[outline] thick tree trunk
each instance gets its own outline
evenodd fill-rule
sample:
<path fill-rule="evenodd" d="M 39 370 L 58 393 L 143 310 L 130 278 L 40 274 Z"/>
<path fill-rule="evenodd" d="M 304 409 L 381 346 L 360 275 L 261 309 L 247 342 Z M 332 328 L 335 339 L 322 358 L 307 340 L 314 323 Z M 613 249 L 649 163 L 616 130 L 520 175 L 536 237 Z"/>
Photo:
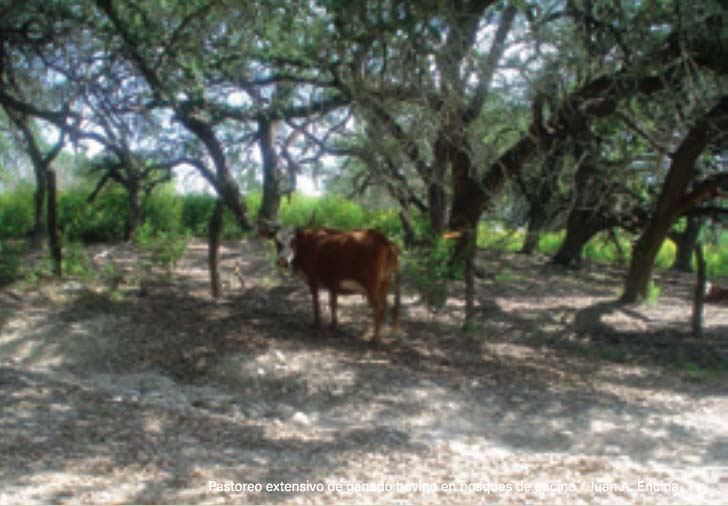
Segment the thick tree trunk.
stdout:
<path fill-rule="evenodd" d="M 278 125 L 278 121 L 267 119 L 261 119 L 258 126 L 259 144 L 261 155 L 263 171 L 263 192 L 262 199 L 258 214 L 258 221 L 263 220 L 270 222 L 276 221 L 280 205 L 280 172 L 278 164 L 278 158 L 275 147 L 275 142 Z"/>
<path fill-rule="evenodd" d="M 697 337 L 702 337 L 704 329 L 704 299 L 707 281 L 706 276 L 706 265 L 703 253 L 702 244 L 695 244 L 694 250 L 696 259 L 697 269 L 696 283 L 693 300 L 692 327 L 693 334 Z"/>
<path fill-rule="evenodd" d="M 676 246 L 676 257 L 670 269 L 685 272 L 692 272 L 692 256 L 697 244 L 697 240 L 704 221 L 700 216 L 688 216 L 685 229 L 682 233 L 675 234 L 670 237 L 674 242 Z"/>
<path fill-rule="evenodd" d="M 222 200 L 218 199 L 208 225 L 208 264 L 211 287 L 211 293 L 214 298 L 219 298 L 222 294 L 221 283 L 219 269 L 219 250 L 221 233 L 223 221 L 223 212 L 224 204 Z"/>
<path fill-rule="evenodd" d="M 477 250 L 476 245 L 477 234 L 476 233 L 477 228 L 469 228 L 465 233 L 463 250 L 464 254 L 464 271 L 465 293 L 465 316 L 463 324 L 463 329 L 467 332 L 471 331 L 474 327 L 475 319 L 475 254 Z"/>
<path fill-rule="evenodd" d="M 452 176 L 453 200 L 449 224 L 450 228 L 461 233 L 454 254 L 454 260 L 462 264 L 464 268 L 465 284 L 465 314 L 464 329 L 472 329 L 475 319 L 475 257 L 477 242 L 477 227 L 482 212 L 479 186 L 472 176 L 475 172 L 472 166 L 469 145 L 464 131 L 462 137 L 451 137 L 450 154 Z"/>
<path fill-rule="evenodd" d="M 581 161 L 575 174 L 574 203 L 567 218 L 566 235 L 562 244 L 552 260 L 553 263 L 564 266 L 571 266 L 580 264 L 583 247 L 593 236 L 612 225 L 603 217 L 606 213 L 609 200 L 605 197 L 610 191 L 608 178 L 604 173 L 604 169 L 596 157 L 593 144 L 593 138 L 586 132 L 579 137 L 574 149 L 574 156 Z"/>
<path fill-rule="evenodd" d="M 55 172 L 51 169 L 47 169 L 47 220 L 49 244 L 49 248 L 53 264 L 54 274 L 58 277 L 62 277 L 62 252 L 57 221 L 57 206 L 56 183 Z"/>
<path fill-rule="evenodd" d="M 526 233 L 522 247 L 520 251 L 522 254 L 531 255 L 537 249 L 539 242 L 541 232 L 546 223 L 546 217 L 545 210 L 539 204 L 533 204 L 529 212 L 529 216 Z"/>
<path fill-rule="evenodd" d="M 402 207 L 399 212 L 398 216 L 404 232 L 404 238 L 405 246 L 412 247 L 415 243 L 416 239 L 416 235 L 412 224 L 410 215 L 409 211 L 406 207 Z"/>
<path fill-rule="evenodd" d="M 655 259 L 673 221 L 669 219 L 655 220 L 649 224 L 635 244 L 632 251 L 632 256 L 625 283 L 624 291 L 621 300 L 628 303 L 644 300 L 648 294 L 648 290 Z"/>
<path fill-rule="evenodd" d="M 593 222 L 593 213 L 590 211 L 584 211 L 572 210 L 568 218 L 566 232 L 564 239 L 557 252 L 552 259 L 552 263 L 566 267 L 578 266 L 581 262 L 583 248 L 588 242 L 593 237 L 604 228 Z"/>
<path fill-rule="evenodd" d="M 35 177 L 36 181 L 36 189 L 34 193 L 34 223 L 33 228 L 30 233 L 31 242 L 34 248 L 41 248 L 46 232 L 46 224 L 45 209 L 47 189 L 47 183 L 48 177 L 44 168 L 34 166 Z"/>

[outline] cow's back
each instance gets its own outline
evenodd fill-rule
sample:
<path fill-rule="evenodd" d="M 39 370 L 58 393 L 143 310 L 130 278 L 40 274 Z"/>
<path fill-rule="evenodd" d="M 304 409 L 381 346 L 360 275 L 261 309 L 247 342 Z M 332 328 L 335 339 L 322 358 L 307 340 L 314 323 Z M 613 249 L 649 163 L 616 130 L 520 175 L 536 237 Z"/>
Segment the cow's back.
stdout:
<path fill-rule="evenodd" d="M 365 291 L 379 284 L 384 278 L 388 279 L 398 267 L 396 246 L 381 233 L 373 229 L 342 231 L 337 231 L 330 229 L 313 229 L 299 232 L 296 237 L 296 253 L 293 263 L 294 270 L 302 270 L 310 284 L 314 282 L 320 286 L 345 293 L 351 291 L 362 291 L 355 288 L 357 284 Z"/>

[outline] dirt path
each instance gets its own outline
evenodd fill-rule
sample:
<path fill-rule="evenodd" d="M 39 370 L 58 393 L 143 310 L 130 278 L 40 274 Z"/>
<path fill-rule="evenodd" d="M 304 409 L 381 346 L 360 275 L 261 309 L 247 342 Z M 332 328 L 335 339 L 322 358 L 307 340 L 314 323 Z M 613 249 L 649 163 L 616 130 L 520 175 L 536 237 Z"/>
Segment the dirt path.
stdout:
<path fill-rule="evenodd" d="M 373 348 L 358 338 L 367 328 L 368 310 L 358 297 L 342 298 L 340 335 L 311 337 L 309 303 L 305 287 L 274 272 L 260 244 L 226 245 L 223 256 L 226 298 L 214 302 L 207 296 L 206 252 L 202 243 L 193 243 L 171 282 L 146 283 L 141 294 L 131 271 L 137 254 L 125 247 L 95 247 L 92 255 L 100 268 L 113 263 L 119 291 L 110 293 L 107 282 L 20 283 L 0 291 L 0 503 L 394 503 L 568 503 L 703 504 L 724 502 L 728 494 L 728 407 L 724 375 L 728 345 L 728 310 L 709 307 L 707 339 L 700 343 L 686 336 L 691 278 L 665 274 L 659 281 L 665 295 L 659 305 L 620 309 L 610 303 L 618 288 L 620 271 L 596 266 L 568 274 L 545 267 L 542 259 L 482 255 L 481 264 L 492 276 L 478 283 L 482 317 L 473 337 L 462 337 L 455 326 L 463 305 L 454 297 L 437 316 L 430 315 L 411 290 L 404 287 L 406 315 L 398 340 L 384 348 Z M 234 263 L 242 258 L 239 277 L 233 274 Z"/>

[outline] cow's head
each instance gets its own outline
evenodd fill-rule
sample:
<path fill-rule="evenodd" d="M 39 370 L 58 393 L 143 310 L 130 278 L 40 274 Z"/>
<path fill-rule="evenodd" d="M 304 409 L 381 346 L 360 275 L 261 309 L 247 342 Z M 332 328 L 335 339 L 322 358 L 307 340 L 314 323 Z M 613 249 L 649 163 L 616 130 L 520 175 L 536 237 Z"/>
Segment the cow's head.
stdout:
<path fill-rule="evenodd" d="M 291 227 L 283 227 L 277 223 L 271 223 L 265 220 L 261 220 L 258 225 L 258 230 L 261 237 L 273 240 L 276 248 L 277 255 L 276 264 L 281 267 L 287 268 L 291 267 L 295 254 L 295 239 L 298 232 L 303 229 Z M 315 222 L 316 210 L 314 210 L 308 222 L 304 228 L 308 228 Z"/>
<path fill-rule="evenodd" d="M 261 222 L 258 227 L 259 235 L 264 238 L 273 240 L 276 248 L 276 265 L 286 268 L 290 267 L 295 253 L 294 247 L 295 231 L 292 227 L 283 227 L 278 224 L 273 224 L 266 222 Z"/>

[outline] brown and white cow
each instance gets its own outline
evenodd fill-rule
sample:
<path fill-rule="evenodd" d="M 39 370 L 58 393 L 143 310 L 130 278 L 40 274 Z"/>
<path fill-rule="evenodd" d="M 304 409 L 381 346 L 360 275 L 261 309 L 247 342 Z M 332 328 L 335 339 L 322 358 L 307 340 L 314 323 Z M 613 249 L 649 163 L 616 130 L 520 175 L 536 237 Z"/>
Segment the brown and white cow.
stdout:
<path fill-rule="evenodd" d="M 380 342 L 380 330 L 385 316 L 389 286 L 393 277 L 395 285 L 395 302 L 392 325 L 395 329 L 399 323 L 399 264 L 397 247 L 381 233 L 373 229 L 344 231 L 327 228 L 311 228 L 288 230 L 265 226 L 260 229 L 261 236 L 274 239 L 277 251 L 277 265 L 289 268 L 308 285 L 312 298 L 314 314 L 314 328 L 320 327 L 319 289 L 328 289 L 331 314 L 331 328 L 335 329 L 337 322 L 337 295 L 342 294 L 362 294 L 366 297 L 373 311 L 373 342 Z"/>

